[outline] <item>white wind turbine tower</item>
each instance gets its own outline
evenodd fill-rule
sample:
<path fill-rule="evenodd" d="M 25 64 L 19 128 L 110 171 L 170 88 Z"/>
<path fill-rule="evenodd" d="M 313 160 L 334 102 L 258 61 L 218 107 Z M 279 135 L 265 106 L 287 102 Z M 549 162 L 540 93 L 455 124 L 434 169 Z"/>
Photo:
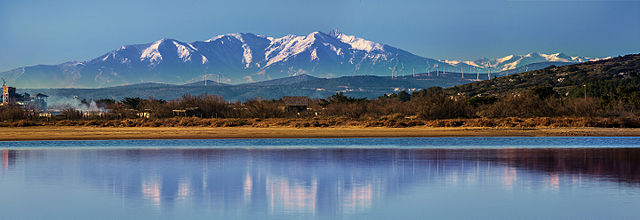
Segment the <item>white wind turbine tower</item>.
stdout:
<path fill-rule="evenodd" d="M 438 73 L 439 64 L 435 64 L 436 74 L 437 77 L 439 77 L 439 71 Z"/>
<path fill-rule="evenodd" d="M 397 67 L 395 64 L 392 69 L 392 67 L 388 67 L 389 70 L 391 70 L 391 78 L 394 79 L 395 77 L 395 72 Z"/>
<path fill-rule="evenodd" d="M 431 76 L 430 69 L 430 64 L 428 60 L 427 61 L 427 66 L 426 71 L 428 75 L 426 76 Z"/>
<path fill-rule="evenodd" d="M 404 64 L 401 64 L 402 70 L 402 78 L 406 77 L 405 76 L 405 69 Z"/>
<path fill-rule="evenodd" d="M 461 79 L 464 79 L 464 70 L 462 64 L 461 67 Z"/>
<path fill-rule="evenodd" d="M 352 74 L 352 77 L 356 75 L 357 71 L 359 71 L 360 65 L 360 63 L 356 64 L 354 71 Z"/>
<path fill-rule="evenodd" d="M 479 70 L 477 67 L 475 68 L 477 72 L 477 79 L 475 80 L 480 81 L 479 79 L 480 73 L 479 75 Z"/>
<path fill-rule="evenodd" d="M 204 81 L 204 85 L 206 88 L 207 84 L 207 76 L 209 72 L 208 71 L 208 66 L 207 68 L 206 66 L 205 71 L 203 75 Z"/>
<path fill-rule="evenodd" d="M 412 76 L 414 79 L 415 77 L 415 67 L 413 67 Z"/>
<path fill-rule="evenodd" d="M 398 78 L 397 77 L 397 65 L 394 65 L 392 72 L 392 79 Z"/>

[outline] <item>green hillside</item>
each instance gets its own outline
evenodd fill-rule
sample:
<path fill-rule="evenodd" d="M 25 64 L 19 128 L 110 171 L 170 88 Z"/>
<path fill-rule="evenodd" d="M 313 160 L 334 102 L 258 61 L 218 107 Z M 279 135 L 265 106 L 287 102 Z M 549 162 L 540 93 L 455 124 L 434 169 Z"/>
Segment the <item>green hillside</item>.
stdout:
<path fill-rule="evenodd" d="M 584 97 L 586 89 L 586 97 L 600 98 L 607 102 L 618 100 L 626 102 L 634 102 L 638 104 L 640 97 L 640 54 L 635 54 L 598 61 L 559 67 L 552 66 L 544 69 L 501 77 L 490 80 L 466 84 L 452 87 L 446 90 L 449 95 L 459 95 L 468 97 L 479 96 L 493 96 L 502 97 L 510 94 L 515 95 L 538 88 L 552 88 L 559 97 Z"/>

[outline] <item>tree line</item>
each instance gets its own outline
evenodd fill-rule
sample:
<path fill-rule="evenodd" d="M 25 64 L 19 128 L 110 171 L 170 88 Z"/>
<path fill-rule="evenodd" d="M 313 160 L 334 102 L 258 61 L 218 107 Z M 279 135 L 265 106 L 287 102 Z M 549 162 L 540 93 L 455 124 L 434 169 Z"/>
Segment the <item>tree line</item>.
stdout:
<path fill-rule="evenodd" d="M 594 83 L 590 92 L 585 96 L 582 88 L 576 88 L 567 95 L 558 94 L 552 87 L 546 86 L 532 88 L 520 93 L 500 96 L 478 96 L 468 97 L 448 94 L 448 91 L 440 87 L 433 87 L 411 93 L 405 91 L 381 96 L 376 99 L 353 98 L 340 93 L 323 99 L 310 99 L 306 110 L 298 111 L 286 110 L 283 100 L 262 100 L 254 99 L 243 102 L 230 102 L 219 96 L 206 94 L 200 95 L 185 95 L 178 99 L 168 101 L 160 99 L 131 97 L 120 100 L 104 99 L 94 100 L 98 107 L 105 110 L 104 112 L 85 112 L 69 107 L 62 109 L 61 116 L 64 120 L 103 119 L 125 119 L 142 118 L 157 119 L 178 117 L 225 118 L 300 118 L 340 117 L 358 120 L 374 120 L 382 118 L 406 118 L 426 120 L 446 119 L 522 117 L 523 118 L 544 117 L 612 117 L 637 119 L 640 102 L 640 93 L 636 84 L 630 83 L 615 85 Z M 0 121 L 10 121 L 27 119 L 44 120 L 34 115 L 29 115 L 17 106 L 2 106 L 0 112 Z M 81 102 L 88 107 L 89 102 Z"/>

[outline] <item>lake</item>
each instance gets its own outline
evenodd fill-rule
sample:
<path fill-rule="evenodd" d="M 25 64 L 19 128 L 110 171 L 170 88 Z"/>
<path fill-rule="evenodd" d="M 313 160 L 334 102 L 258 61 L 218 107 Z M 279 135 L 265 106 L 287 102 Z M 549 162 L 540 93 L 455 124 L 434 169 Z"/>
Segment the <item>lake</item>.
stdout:
<path fill-rule="evenodd" d="M 475 138 L 383 138 L 327 139 L 237 139 L 215 140 L 140 140 L 0 142 L 1 159 L 0 182 L 0 219 L 393 219 L 455 218 L 460 219 L 640 219 L 640 137 L 585 137 Z"/>

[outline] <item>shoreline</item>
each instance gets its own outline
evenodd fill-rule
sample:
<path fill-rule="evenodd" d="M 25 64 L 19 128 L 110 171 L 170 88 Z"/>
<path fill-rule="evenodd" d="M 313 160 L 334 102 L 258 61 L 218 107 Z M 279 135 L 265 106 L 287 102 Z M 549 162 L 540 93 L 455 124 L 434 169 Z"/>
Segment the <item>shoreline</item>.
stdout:
<path fill-rule="evenodd" d="M 369 138 L 434 137 L 555 137 L 578 136 L 602 136 L 621 137 L 625 136 L 636 137 L 640 136 L 640 128 L 512 128 L 478 127 L 412 127 L 408 128 L 358 127 L 312 128 L 278 127 L 263 128 L 249 127 L 128 127 L 121 128 L 107 127 L 52 126 L 0 128 L 0 141 L 33 141 L 56 140 L 125 140 L 148 139 L 250 139 L 255 138 L 259 139 L 280 138 Z"/>

